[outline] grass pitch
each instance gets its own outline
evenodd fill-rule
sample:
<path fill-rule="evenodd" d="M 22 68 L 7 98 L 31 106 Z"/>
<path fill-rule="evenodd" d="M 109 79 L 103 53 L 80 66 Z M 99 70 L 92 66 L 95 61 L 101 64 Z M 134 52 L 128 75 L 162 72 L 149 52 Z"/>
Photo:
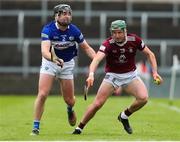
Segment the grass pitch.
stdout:
<path fill-rule="evenodd" d="M 150 98 L 148 104 L 144 108 L 137 112 L 132 115 L 129 119 L 134 131 L 132 135 L 127 134 L 123 129 L 122 125 L 118 122 L 117 117 L 120 111 L 124 109 L 133 101 L 133 97 L 120 97 L 118 96 L 110 97 L 106 103 L 103 107 L 88 124 L 81 135 L 73 135 L 71 134 L 75 127 L 70 127 L 67 120 L 66 107 L 62 97 L 56 96 L 49 96 L 46 103 L 45 110 L 41 123 L 41 130 L 39 136 L 29 136 L 32 128 L 33 114 L 33 107 L 34 101 L 36 96 L 17 96 L 9 95 L 11 96 L 0 95 L 0 140 L 7 141 L 12 140 L 18 141 L 22 140 L 29 141 L 43 141 L 47 140 L 56 141 L 99 141 L 129 141 L 134 140 L 138 141 L 143 140 L 153 140 L 157 141 L 162 140 L 180 140 L 180 99 L 175 100 L 172 106 L 169 106 L 167 99 L 154 99 Z M 77 96 L 75 110 L 77 114 L 78 120 L 78 124 L 87 107 L 92 101 L 94 97 L 88 96 L 88 100 L 86 101 L 83 100 L 83 96 Z"/>

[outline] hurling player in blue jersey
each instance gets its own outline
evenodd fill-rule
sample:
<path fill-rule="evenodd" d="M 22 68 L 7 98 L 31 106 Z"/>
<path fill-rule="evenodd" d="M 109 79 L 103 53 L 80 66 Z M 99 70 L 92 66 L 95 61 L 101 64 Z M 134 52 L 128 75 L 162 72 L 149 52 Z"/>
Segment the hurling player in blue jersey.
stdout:
<path fill-rule="evenodd" d="M 77 54 L 77 49 L 76 45 L 78 44 L 92 60 L 95 55 L 95 51 L 88 45 L 81 32 L 75 25 L 71 24 L 72 18 L 72 11 L 70 6 L 66 4 L 61 4 L 54 7 L 54 14 L 55 20 L 44 26 L 41 33 L 42 42 L 41 43 L 42 63 L 40 71 L 39 83 L 38 94 L 34 106 L 34 121 L 33 126 L 32 135 L 38 135 L 40 128 L 40 122 L 44 109 L 45 102 L 48 95 L 52 87 L 54 79 L 57 78 L 59 79 L 59 85 L 61 88 L 61 92 L 65 102 L 67 105 L 67 111 L 69 124 L 73 127 L 76 123 L 76 115 L 73 107 L 75 103 L 74 88 L 73 71 L 75 64 L 73 59 Z M 58 58 L 54 58 L 51 50 L 53 50 Z"/>

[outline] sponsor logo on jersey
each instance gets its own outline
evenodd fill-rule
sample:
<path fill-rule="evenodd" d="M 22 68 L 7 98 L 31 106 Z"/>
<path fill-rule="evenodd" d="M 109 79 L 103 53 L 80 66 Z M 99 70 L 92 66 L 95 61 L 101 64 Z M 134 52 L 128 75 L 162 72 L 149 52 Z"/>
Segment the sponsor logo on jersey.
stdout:
<path fill-rule="evenodd" d="M 112 53 L 117 53 L 117 50 L 112 50 Z"/>
<path fill-rule="evenodd" d="M 126 57 L 123 53 L 122 55 L 120 55 L 119 59 L 119 63 L 126 63 L 127 61 L 126 62 Z"/>
<path fill-rule="evenodd" d="M 74 36 L 70 36 L 69 39 L 71 41 L 75 40 L 74 39 Z"/>
<path fill-rule="evenodd" d="M 61 50 L 68 48 L 75 45 L 75 42 L 65 41 L 66 42 L 61 41 L 63 42 L 52 42 L 52 46 L 56 49 Z"/>
<path fill-rule="evenodd" d="M 59 37 L 57 36 L 53 36 L 53 39 L 59 39 Z"/>
<path fill-rule="evenodd" d="M 129 53 L 133 53 L 133 47 L 129 47 L 129 49 L 128 47 Z"/>
<path fill-rule="evenodd" d="M 127 36 L 127 40 L 130 41 L 135 41 L 135 37 L 133 36 Z"/>

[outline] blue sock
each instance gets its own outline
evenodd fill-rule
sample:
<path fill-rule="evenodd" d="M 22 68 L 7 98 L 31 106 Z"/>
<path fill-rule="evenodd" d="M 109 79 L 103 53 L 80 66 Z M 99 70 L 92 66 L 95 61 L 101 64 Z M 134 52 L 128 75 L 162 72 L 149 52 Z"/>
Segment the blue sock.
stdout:
<path fill-rule="evenodd" d="M 74 111 L 73 110 L 72 106 L 67 105 L 69 106 L 67 106 L 67 111 L 70 112 Z"/>
<path fill-rule="evenodd" d="M 39 129 L 40 121 L 36 120 L 34 120 L 34 124 L 33 128 L 35 129 Z"/>

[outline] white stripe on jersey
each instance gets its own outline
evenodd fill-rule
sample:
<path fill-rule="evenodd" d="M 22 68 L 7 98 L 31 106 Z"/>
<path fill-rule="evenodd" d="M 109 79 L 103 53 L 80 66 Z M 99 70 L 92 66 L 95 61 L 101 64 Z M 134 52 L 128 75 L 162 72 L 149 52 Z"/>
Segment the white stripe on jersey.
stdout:
<path fill-rule="evenodd" d="M 49 38 L 49 36 L 47 34 L 43 33 L 41 33 L 41 37 L 44 38 Z"/>
<path fill-rule="evenodd" d="M 102 45 L 101 44 L 100 49 L 101 51 L 105 51 L 106 47 Z"/>
<path fill-rule="evenodd" d="M 143 49 L 145 45 L 143 40 L 142 41 L 141 46 Z"/>

